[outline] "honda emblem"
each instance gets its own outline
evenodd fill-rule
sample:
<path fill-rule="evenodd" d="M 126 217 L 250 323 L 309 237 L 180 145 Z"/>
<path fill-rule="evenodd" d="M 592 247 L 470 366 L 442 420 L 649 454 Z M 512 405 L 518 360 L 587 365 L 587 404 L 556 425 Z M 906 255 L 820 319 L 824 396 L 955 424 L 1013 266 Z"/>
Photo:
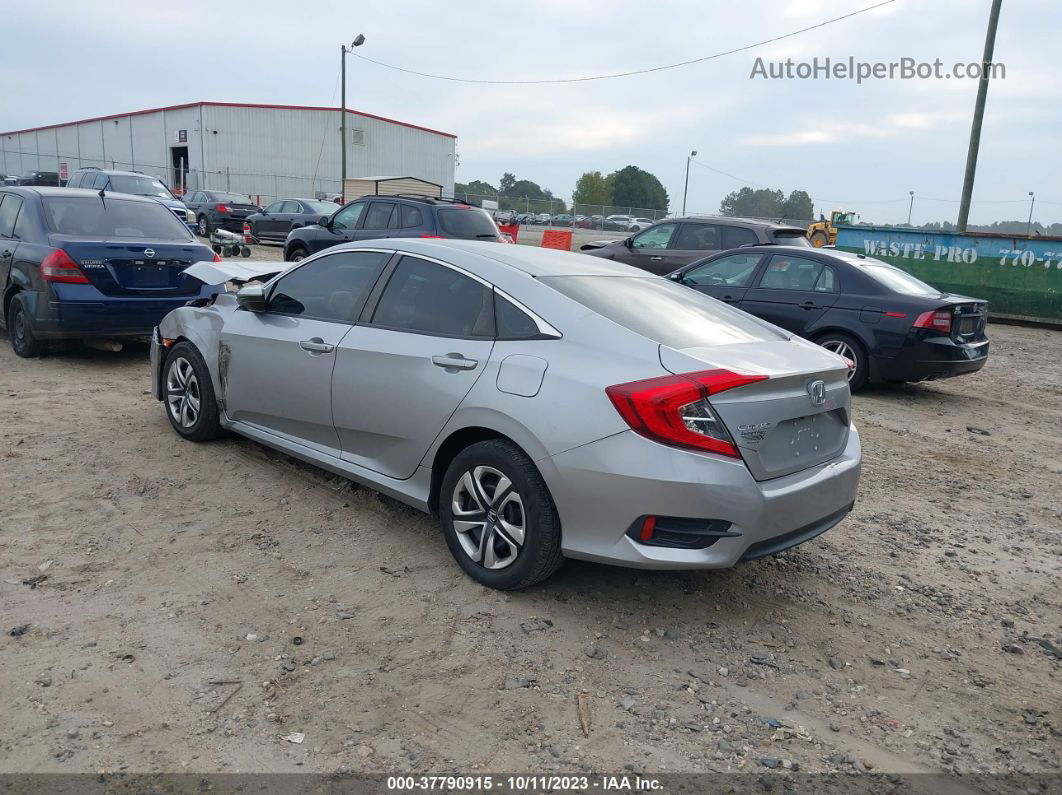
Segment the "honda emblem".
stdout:
<path fill-rule="evenodd" d="M 807 390 L 812 404 L 818 406 L 823 405 L 826 400 L 826 389 L 825 382 L 821 380 L 817 380 L 807 384 Z"/>

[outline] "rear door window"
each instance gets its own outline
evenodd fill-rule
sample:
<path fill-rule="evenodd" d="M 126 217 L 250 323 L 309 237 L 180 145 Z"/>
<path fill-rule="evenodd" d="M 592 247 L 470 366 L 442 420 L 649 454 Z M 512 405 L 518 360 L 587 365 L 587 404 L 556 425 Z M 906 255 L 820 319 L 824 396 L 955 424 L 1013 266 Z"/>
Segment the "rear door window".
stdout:
<path fill-rule="evenodd" d="M 494 336 L 493 289 L 449 267 L 406 255 L 399 263 L 382 294 L 371 321 L 376 326 L 437 336 L 469 338 Z"/>
<path fill-rule="evenodd" d="M 286 201 L 282 203 L 282 209 L 278 212 L 289 214 L 297 214 L 301 212 L 301 207 L 298 202 L 290 201 Z"/>
<path fill-rule="evenodd" d="M 413 205 L 400 205 L 401 219 L 400 228 L 416 228 L 424 225 L 423 215 L 420 209 Z"/>
<path fill-rule="evenodd" d="M 760 280 L 759 287 L 770 289 L 778 289 L 802 291 L 813 291 L 824 267 L 822 263 L 798 257 L 773 255 Z"/>
<path fill-rule="evenodd" d="M 681 250 L 696 250 L 715 251 L 729 246 L 720 246 L 719 227 L 713 224 L 691 223 L 683 223 L 671 248 Z"/>
<path fill-rule="evenodd" d="M 269 311 L 280 314 L 293 315 L 333 322 L 353 323 L 390 255 L 382 252 L 347 251 L 328 255 L 311 261 L 279 279 L 271 290 Z"/>
<path fill-rule="evenodd" d="M 370 230 L 387 229 L 390 224 L 391 217 L 395 207 L 394 203 L 388 202 L 372 202 L 366 214 L 362 229 Z"/>
<path fill-rule="evenodd" d="M 537 322 L 525 312 L 503 296 L 495 293 L 494 300 L 497 335 L 498 339 L 525 339 L 541 335 Z"/>
<path fill-rule="evenodd" d="M 0 204 L 0 237 L 9 238 L 13 237 L 15 224 L 22 205 L 22 199 L 12 194 L 3 194 Z"/>

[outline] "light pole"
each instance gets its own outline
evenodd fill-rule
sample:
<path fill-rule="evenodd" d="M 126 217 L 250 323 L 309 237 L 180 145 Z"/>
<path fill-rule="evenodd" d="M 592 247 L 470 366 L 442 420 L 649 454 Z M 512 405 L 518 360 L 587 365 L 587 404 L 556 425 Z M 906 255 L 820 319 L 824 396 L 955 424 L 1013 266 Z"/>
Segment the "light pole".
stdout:
<path fill-rule="evenodd" d="M 1035 196 L 1033 191 L 1029 191 L 1028 195 L 1030 196 L 1031 200 L 1030 205 L 1029 220 L 1028 220 L 1026 236 L 1029 237 L 1031 234 L 1031 227 L 1033 212 L 1035 201 Z"/>
<path fill-rule="evenodd" d="M 341 174 L 340 197 L 345 200 L 345 181 L 347 177 L 347 142 L 346 119 L 346 73 L 345 60 L 346 54 L 364 43 L 365 39 L 364 35 L 358 34 L 352 41 L 350 45 L 341 44 Z"/>
<path fill-rule="evenodd" d="M 907 225 L 910 226 L 911 222 L 913 208 L 914 190 L 909 191 L 910 197 L 909 212 L 907 221 Z"/>
<path fill-rule="evenodd" d="M 693 149 L 687 159 L 687 162 L 685 180 L 682 213 L 684 217 L 686 213 L 686 205 L 688 189 L 688 185 L 690 162 L 693 157 L 697 156 L 697 151 Z"/>

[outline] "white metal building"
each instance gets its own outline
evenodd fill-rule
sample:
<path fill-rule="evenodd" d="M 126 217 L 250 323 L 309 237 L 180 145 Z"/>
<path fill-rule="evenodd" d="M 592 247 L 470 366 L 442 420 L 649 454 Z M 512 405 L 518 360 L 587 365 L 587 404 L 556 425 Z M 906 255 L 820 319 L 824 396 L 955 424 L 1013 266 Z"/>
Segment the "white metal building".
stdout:
<path fill-rule="evenodd" d="M 340 193 L 340 110 L 336 108 L 209 102 L 198 102 L 0 133 L 0 174 L 17 175 L 36 170 L 59 172 L 62 177 L 84 166 L 142 171 L 159 177 L 174 188 L 231 190 L 265 202 L 280 196 L 304 197 Z M 348 109 L 347 114 L 347 172 L 349 179 L 371 174 L 403 174 L 441 185 L 445 196 L 454 194 L 456 135 Z"/>

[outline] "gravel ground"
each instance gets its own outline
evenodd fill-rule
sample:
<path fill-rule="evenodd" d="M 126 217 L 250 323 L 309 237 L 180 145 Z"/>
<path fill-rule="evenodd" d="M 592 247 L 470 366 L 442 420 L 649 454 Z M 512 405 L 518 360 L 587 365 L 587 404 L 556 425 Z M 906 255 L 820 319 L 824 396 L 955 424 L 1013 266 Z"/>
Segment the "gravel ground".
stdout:
<path fill-rule="evenodd" d="M 0 771 L 445 771 L 574 772 L 746 771 L 791 776 L 790 771 L 1059 772 L 1062 741 L 1062 372 L 1057 331 L 991 325 L 992 357 L 981 374 L 945 382 L 869 390 L 854 401 L 865 448 L 864 478 L 855 513 L 831 532 L 783 555 L 720 572 L 650 573 L 570 561 L 553 579 L 524 593 L 502 594 L 474 585 L 453 564 L 434 521 L 386 498 L 237 437 L 198 446 L 178 439 L 147 391 L 146 351 L 139 346 L 116 354 L 77 349 L 38 360 L 19 360 L 0 340 L 0 595 L 3 629 L 0 639 Z M 589 706 L 588 737 L 580 728 L 579 694 Z"/>

